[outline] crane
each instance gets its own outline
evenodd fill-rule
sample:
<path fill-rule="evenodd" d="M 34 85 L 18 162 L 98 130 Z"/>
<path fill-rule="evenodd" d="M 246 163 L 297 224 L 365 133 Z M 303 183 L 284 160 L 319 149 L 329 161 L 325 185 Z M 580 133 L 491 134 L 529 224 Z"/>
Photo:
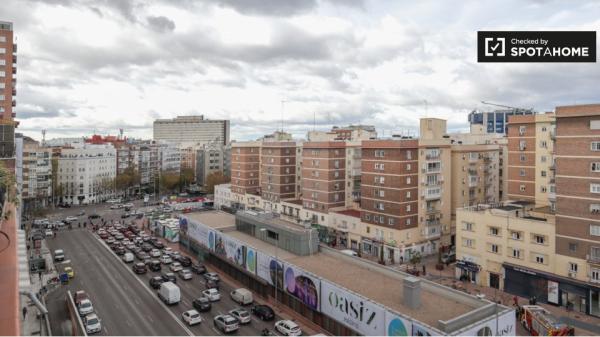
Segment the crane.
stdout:
<path fill-rule="evenodd" d="M 490 105 L 500 107 L 507 108 L 511 109 L 515 111 L 533 111 L 533 108 L 528 108 L 530 109 L 525 108 L 521 108 L 515 107 L 499 104 L 493 103 L 491 102 L 481 101 L 482 104 Z"/>

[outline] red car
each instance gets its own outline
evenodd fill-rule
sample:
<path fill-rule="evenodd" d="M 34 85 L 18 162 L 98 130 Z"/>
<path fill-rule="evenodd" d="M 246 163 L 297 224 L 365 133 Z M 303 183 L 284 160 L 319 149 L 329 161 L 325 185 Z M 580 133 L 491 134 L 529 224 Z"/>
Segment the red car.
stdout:
<path fill-rule="evenodd" d="M 100 238 L 104 240 L 108 239 L 109 235 L 108 233 L 103 231 L 104 232 L 100 232 L 99 234 Z"/>
<path fill-rule="evenodd" d="M 134 233 L 130 231 L 126 231 L 124 234 L 124 236 L 128 238 L 129 239 L 131 239 L 136 236 L 135 235 Z"/>

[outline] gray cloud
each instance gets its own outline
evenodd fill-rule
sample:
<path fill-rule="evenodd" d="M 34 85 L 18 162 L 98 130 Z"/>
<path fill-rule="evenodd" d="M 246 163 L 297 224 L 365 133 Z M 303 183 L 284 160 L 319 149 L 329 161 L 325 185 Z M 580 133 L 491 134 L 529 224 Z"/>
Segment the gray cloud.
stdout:
<path fill-rule="evenodd" d="M 172 31 L 175 29 L 175 25 L 174 21 L 173 21 L 168 18 L 164 16 L 149 16 L 147 19 L 148 23 L 152 29 L 158 32 L 167 32 Z"/>
<path fill-rule="evenodd" d="M 243 14 L 275 16 L 285 16 L 296 15 L 308 12 L 314 9 L 317 4 L 315 0 L 245 0 L 241 1 L 235 0 L 203 0 L 209 3 L 215 4 L 222 7 L 229 7 Z"/>

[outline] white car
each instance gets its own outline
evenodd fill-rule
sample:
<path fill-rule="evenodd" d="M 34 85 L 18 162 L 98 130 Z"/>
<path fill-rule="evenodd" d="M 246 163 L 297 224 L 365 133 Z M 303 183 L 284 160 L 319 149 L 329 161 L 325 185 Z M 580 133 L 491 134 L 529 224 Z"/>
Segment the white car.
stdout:
<path fill-rule="evenodd" d="M 183 269 L 179 271 L 179 273 L 180 277 L 184 280 L 188 280 L 192 279 L 192 274 L 191 270 L 187 269 Z"/>
<path fill-rule="evenodd" d="M 80 315 L 83 316 L 93 312 L 94 310 L 92 303 L 89 299 L 84 299 L 79 302 L 78 309 Z"/>
<path fill-rule="evenodd" d="M 45 232 L 45 236 L 48 237 L 54 236 L 52 235 L 54 234 L 52 230 L 48 229 Z"/>
<path fill-rule="evenodd" d="M 172 272 L 177 272 L 183 269 L 182 265 L 178 262 L 174 262 L 172 263 L 171 263 L 170 267 L 169 267 Z"/>
<path fill-rule="evenodd" d="M 275 329 L 282 334 L 286 336 L 299 336 L 303 333 L 302 332 L 299 326 L 294 322 L 290 320 L 280 320 L 275 323 Z"/>
<path fill-rule="evenodd" d="M 220 300 L 221 296 L 218 290 L 213 288 L 212 288 L 210 289 L 209 289 L 202 291 L 202 294 L 210 300 L 211 302 L 215 302 Z"/>
<path fill-rule="evenodd" d="M 171 264 L 173 262 L 172 258 L 168 255 L 164 254 L 166 255 L 162 255 L 159 259 L 162 264 Z"/>
<path fill-rule="evenodd" d="M 171 247 L 165 247 L 164 249 L 163 247 L 162 253 L 165 254 L 169 255 L 172 254 L 173 250 Z"/>
<path fill-rule="evenodd" d="M 251 317 L 250 313 L 246 310 L 242 308 L 235 308 L 237 309 L 230 310 L 229 313 L 232 316 L 237 319 L 240 324 L 247 324 L 251 322 Z"/>
<path fill-rule="evenodd" d="M 192 309 L 192 310 L 185 311 L 182 315 L 182 317 L 183 321 L 187 323 L 190 326 L 197 324 L 199 324 L 202 322 L 202 318 L 197 310 Z"/>
<path fill-rule="evenodd" d="M 86 315 L 83 321 L 84 325 L 85 325 L 86 333 L 89 334 L 96 333 L 101 331 L 101 321 L 97 316 L 96 314 L 92 313 Z"/>
<path fill-rule="evenodd" d="M 65 218 L 65 221 L 69 222 L 73 222 L 78 220 L 78 218 L 74 216 L 69 216 Z"/>
<path fill-rule="evenodd" d="M 157 249 L 152 249 L 150 252 L 150 256 L 154 258 L 157 258 L 161 256 L 161 252 Z"/>
<path fill-rule="evenodd" d="M 130 208 L 134 206 L 132 203 L 126 203 L 122 205 L 124 206 L 122 207 L 130 207 Z"/>

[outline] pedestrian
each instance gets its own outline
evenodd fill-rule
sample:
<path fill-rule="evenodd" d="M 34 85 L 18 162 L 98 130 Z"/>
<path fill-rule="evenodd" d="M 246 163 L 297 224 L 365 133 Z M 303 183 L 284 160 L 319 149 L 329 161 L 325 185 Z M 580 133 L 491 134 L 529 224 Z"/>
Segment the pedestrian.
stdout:
<path fill-rule="evenodd" d="M 518 306 L 518 297 L 515 295 L 513 298 L 513 306 L 519 307 Z"/>
<path fill-rule="evenodd" d="M 28 310 L 26 306 L 24 306 L 22 310 L 23 318 L 23 320 L 25 320 Z"/>
<path fill-rule="evenodd" d="M 422 267 L 422 271 L 423 275 L 426 275 L 426 267 L 424 264 Z"/>
<path fill-rule="evenodd" d="M 41 269 L 38 273 L 39 279 L 41 282 L 42 280 L 42 273 Z"/>

